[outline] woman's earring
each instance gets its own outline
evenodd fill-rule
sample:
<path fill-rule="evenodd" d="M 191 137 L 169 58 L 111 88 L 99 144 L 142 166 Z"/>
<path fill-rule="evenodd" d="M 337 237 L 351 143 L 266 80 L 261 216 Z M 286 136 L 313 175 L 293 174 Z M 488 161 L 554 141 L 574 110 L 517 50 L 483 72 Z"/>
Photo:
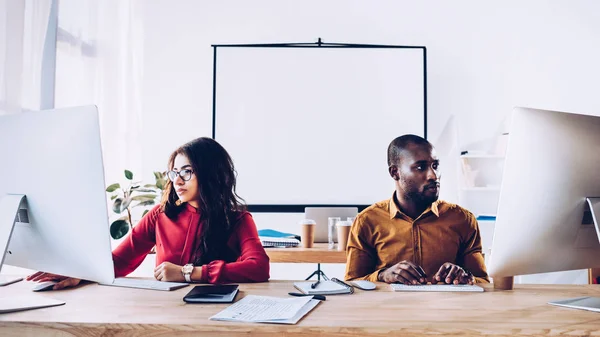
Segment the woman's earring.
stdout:
<path fill-rule="evenodd" d="M 180 201 L 179 199 L 175 202 L 176 206 L 180 206 L 182 204 L 181 199 Z"/>

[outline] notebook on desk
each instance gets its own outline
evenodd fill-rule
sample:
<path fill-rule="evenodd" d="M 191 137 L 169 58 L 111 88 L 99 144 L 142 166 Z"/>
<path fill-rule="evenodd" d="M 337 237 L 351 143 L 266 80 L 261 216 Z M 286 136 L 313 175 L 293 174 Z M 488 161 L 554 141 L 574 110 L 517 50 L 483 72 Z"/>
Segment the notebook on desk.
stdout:
<path fill-rule="evenodd" d="M 263 247 L 296 247 L 299 245 L 300 241 L 294 238 L 285 238 L 267 237 L 259 236 L 259 238 Z"/>
<path fill-rule="evenodd" d="M 187 303 L 229 303 L 233 302 L 238 292 L 238 285 L 204 285 L 202 286 L 196 286 L 187 294 L 182 299 Z"/>
<path fill-rule="evenodd" d="M 323 295 L 346 294 L 350 294 L 354 292 L 354 288 L 336 279 L 327 280 L 318 282 L 319 283 L 307 281 L 305 282 L 294 282 L 294 287 L 304 294 L 313 295 Z M 313 289 L 312 285 L 317 284 Z"/>

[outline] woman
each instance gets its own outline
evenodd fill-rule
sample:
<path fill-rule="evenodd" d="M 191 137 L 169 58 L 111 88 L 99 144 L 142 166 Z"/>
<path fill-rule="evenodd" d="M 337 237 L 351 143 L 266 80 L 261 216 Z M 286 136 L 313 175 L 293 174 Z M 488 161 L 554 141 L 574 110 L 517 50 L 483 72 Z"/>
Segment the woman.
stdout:
<path fill-rule="evenodd" d="M 219 283 L 242 282 L 263 282 L 269 280 L 269 259 L 260 242 L 255 224 L 236 192 L 236 173 L 230 156 L 222 146 L 211 138 L 198 138 L 182 146 L 172 153 L 169 159 L 168 181 L 160 204 L 145 215 L 128 236 L 113 252 L 113 258 L 116 277 L 126 276 L 138 267 L 152 248 L 156 245 L 156 267 L 153 275 L 158 281 Z M 39 272 L 26 278 L 33 281 L 59 280 L 54 289 L 77 285 L 80 280 Z"/>

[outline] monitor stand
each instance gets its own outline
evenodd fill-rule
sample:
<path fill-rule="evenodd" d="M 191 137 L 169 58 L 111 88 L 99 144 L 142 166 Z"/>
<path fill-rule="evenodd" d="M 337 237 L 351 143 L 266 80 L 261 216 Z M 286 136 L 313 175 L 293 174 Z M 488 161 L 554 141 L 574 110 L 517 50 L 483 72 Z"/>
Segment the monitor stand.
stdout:
<path fill-rule="evenodd" d="M 600 240 L 600 197 L 587 197 L 586 199 L 596 231 L 599 242 Z M 508 276 L 506 277 L 499 277 L 493 279 L 494 289 L 503 290 L 512 290 L 514 286 L 514 276 Z"/>
<path fill-rule="evenodd" d="M 7 194 L 0 197 L 0 271 L 1 269 L 5 258 L 5 254 L 10 253 L 8 250 L 9 243 L 13 230 L 14 226 L 17 221 L 21 204 L 26 200 L 25 195 Z M 22 278 L 11 277 L 0 275 L 0 286 L 5 286 L 9 284 L 21 281 Z"/>
<path fill-rule="evenodd" d="M 589 206 L 592 217 L 596 230 L 597 236 L 598 234 L 598 238 L 600 241 L 600 197 L 587 197 L 586 200 Z"/>

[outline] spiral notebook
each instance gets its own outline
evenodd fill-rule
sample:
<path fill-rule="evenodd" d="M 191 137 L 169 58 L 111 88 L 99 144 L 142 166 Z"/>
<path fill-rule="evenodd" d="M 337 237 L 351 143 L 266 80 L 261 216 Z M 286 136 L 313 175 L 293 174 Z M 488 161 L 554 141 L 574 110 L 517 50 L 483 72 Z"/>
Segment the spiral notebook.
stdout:
<path fill-rule="evenodd" d="M 355 291 L 353 287 L 335 278 L 324 281 L 320 281 L 314 288 L 310 287 L 317 282 L 295 282 L 294 287 L 304 294 L 315 295 L 351 294 Z"/>
<path fill-rule="evenodd" d="M 259 236 L 259 238 L 264 248 L 265 247 L 295 247 L 299 245 L 300 241 L 294 238 L 287 238 L 269 237 Z"/>

